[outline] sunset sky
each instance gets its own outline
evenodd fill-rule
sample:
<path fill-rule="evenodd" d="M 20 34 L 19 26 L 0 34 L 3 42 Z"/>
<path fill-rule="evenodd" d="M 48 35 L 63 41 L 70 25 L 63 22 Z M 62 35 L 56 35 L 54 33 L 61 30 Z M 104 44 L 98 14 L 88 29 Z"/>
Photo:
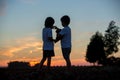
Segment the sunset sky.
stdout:
<path fill-rule="evenodd" d="M 44 27 L 44 21 L 46 17 L 50 16 L 54 18 L 55 20 L 55 24 L 53 24 L 59 27 L 59 28 L 63 28 L 60 22 L 60 18 L 64 15 L 69 15 L 71 19 L 71 22 L 69 26 L 71 27 L 72 33 L 72 50 L 70 58 L 71 58 L 72 65 L 90 65 L 85 60 L 86 49 L 92 35 L 97 31 L 104 33 L 107 28 L 110 21 L 113 20 L 117 23 L 115 24 L 120 27 L 120 0 L 0 0 L 0 66 L 7 66 L 7 63 L 11 61 L 26 61 L 31 63 L 31 65 L 32 65 L 41 61 L 42 55 L 42 43 L 42 30 Z M 59 42 L 55 44 L 55 57 L 52 58 L 52 66 L 61 65 L 65 65 L 65 62 L 62 56 L 60 42 Z M 115 56 L 120 56 L 120 51 L 115 54 Z M 53 29 L 53 35 L 55 39 L 55 33 Z"/>

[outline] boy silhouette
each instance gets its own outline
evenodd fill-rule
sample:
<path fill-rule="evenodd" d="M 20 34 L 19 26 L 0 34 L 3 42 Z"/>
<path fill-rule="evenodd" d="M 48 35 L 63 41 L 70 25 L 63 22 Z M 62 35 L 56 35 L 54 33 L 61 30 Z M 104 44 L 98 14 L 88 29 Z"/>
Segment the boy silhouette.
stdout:
<path fill-rule="evenodd" d="M 60 29 L 56 27 L 55 30 L 56 28 L 57 36 L 55 42 L 59 41 L 60 40 L 61 40 L 61 44 L 62 52 L 64 58 L 66 62 L 67 67 L 70 68 L 71 66 L 70 56 L 72 44 L 71 46 L 71 29 L 68 25 L 70 24 L 70 20 L 69 16 L 65 15 L 62 17 L 61 18 L 61 23 L 64 28 L 60 30 Z"/>
<path fill-rule="evenodd" d="M 47 66 L 49 70 L 51 63 L 51 57 L 55 56 L 54 51 L 54 43 L 53 42 L 54 40 L 52 36 L 52 30 L 54 22 L 55 22 L 53 18 L 51 17 L 47 17 L 45 21 L 45 25 L 44 23 L 45 26 L 42 31 L 42 35 L 43 45 L 43 57 L 39 65 L 39 67 L 38 71 L 42 69 L 40 68 L 42 68 L 44 63 L 46 60 L 47 58 Z"/>

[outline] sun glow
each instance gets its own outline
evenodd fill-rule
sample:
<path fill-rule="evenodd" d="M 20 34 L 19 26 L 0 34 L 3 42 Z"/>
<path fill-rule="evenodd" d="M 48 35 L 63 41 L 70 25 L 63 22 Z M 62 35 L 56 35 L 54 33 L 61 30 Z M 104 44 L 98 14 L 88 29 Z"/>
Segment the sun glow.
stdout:
<path fill-rule="evenodd" d="M 35 61 L 31 61 L 30 64 L 30 66 L 34 66 L 40 62 Z"/>

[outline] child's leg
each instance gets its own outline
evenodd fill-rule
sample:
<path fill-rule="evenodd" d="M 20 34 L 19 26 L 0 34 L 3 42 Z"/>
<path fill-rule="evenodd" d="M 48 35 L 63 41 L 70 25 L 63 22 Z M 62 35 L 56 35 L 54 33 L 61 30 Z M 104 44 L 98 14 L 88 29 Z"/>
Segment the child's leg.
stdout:
<path fill-rule="evenodd" d="M 70 68 L 71 66 L 71 62 L 69 58 L 68 58 L 66 59 L 65 59 L 67 67 Z"/>
<path fill-rule="evenodd" d="M 41 70 L 42 67 L 46 59 L 47 58 L 43 57 L 39 65 L 38 71 Z"/>
<path fill-rule="evenodd" d="M 51 57 L 48 57 L 47 66 L 49 69 L 51 65 Z"/>
<path fill-rule="evenodd" d="M 70 68 L 71 67 L 71 63 L 70 58 L 71 48 L 62 48 L 62 53 L 64 58 L 66 62 L 67 67 Z"/>

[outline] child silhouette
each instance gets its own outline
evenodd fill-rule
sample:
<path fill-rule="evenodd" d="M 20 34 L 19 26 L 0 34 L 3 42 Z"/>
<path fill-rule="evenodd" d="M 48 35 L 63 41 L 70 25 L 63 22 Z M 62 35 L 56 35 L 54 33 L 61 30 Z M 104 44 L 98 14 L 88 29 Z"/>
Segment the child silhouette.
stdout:
<path fill-rule="evenodd" d="M 38 71 L 41 70 L 41 69 L 43 65 L 47 58 L 47 66 L 49 70 L 51 63 L 51 57 L 55 56 L 54 51 L 54 41 L 53 43 L 54 40 L 52 36 L 52 30 L 54 22 L 55 22 L 53 18 L 51 17 L 47 17 L 45 21 L 45 26 L 42 31 L 42 35 L 43 45 L 43 57 L 39 65 L 39 67 Z"/>
<path fill-rule="evenodd" d="M 70 56 L 71 50 L 71 46 L 72 48 L 71 43 L 71 30 L 69 26 L 68 26 L 70 22 L 70 20 L 69 16 L 66 15 L 62 17 L 61 20 L 62 25 L 64 28 L 60 30 L 60 29 L 56 27 L 55 30 L 56 28 L 57 36 L 55 42 L 59 41 L 60 40 L 61 40 L 61 44 L 62 52 L 64 58 L 66 62 L 67 67 L 70 68 L 71 66 Z"/>

